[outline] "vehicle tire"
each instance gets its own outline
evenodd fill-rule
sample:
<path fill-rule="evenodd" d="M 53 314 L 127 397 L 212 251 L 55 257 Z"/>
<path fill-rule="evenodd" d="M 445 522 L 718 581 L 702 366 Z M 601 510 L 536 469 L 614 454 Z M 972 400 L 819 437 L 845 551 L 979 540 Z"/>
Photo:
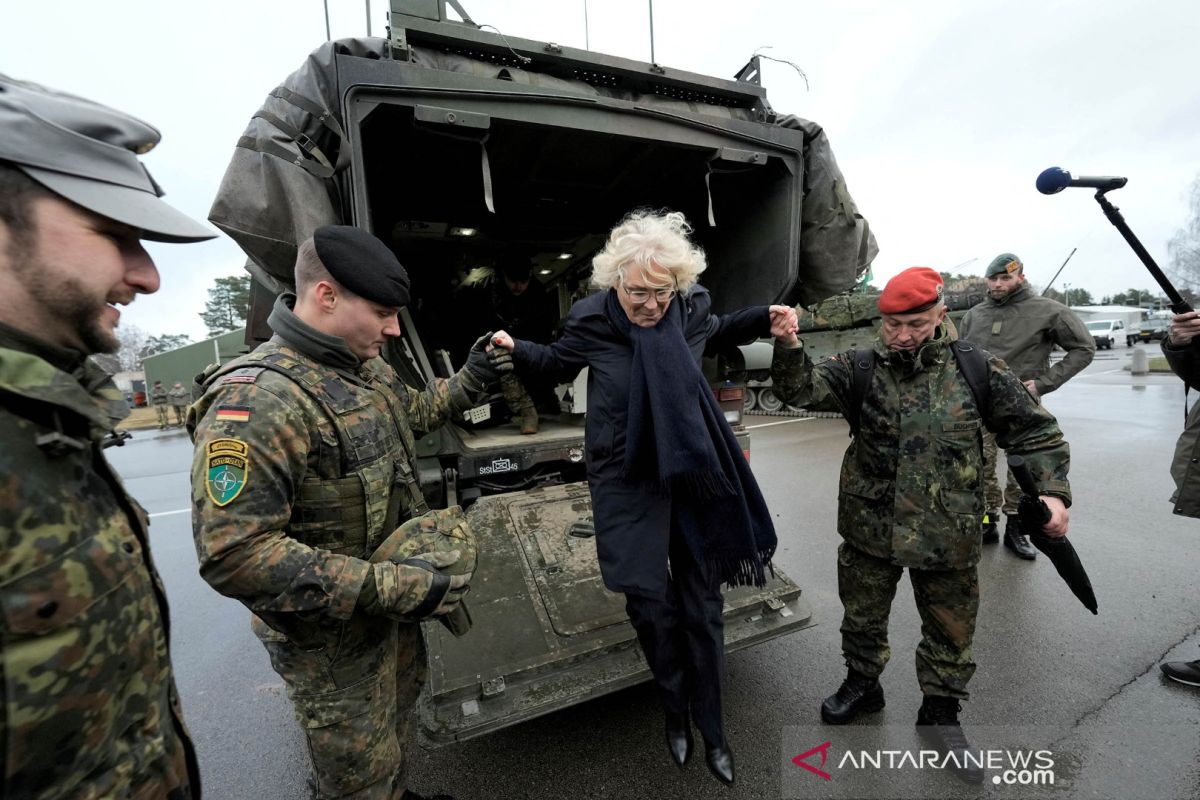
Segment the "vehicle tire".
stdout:
<path fill-rule="evenodd" d="M 757 404 L 758 392 L 756 389 L 746 386 L 745 388 L 743 408 L 743 413 L 749 413 L 754 410 Z"/>
<path fill-rule="evenodd" d="M 775 394 L 771 388 L 763 388 L 759 390 L 758 405 L 762 410 L 770 413 L 774 413 L 779 411 L 783 408 L 784 404 Z"/>

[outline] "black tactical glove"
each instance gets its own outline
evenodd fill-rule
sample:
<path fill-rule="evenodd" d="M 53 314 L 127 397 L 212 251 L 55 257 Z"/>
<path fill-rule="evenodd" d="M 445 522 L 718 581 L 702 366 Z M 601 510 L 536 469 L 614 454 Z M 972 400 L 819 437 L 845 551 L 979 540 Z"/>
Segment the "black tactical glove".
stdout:
<path fill-rule="evenodd" d="M 493 332 L 489 331 L 475 341 L 468 354 L 465 368 L 472 376 L 485 385 L 491 385 L 498 381 L 502 374 L 512 371 L 513 367 L 511 353 L 506 349 L 493 346 L 488 350 Z"/>
<path fill-rule="evenodd" d="M 373 564 L 360 592 L 357 605 L 369 614 L 385 616 L 402 621 L 412 622 L 449 613 L 457 607 L 466 591 L 471 574 L 449 576 L 440 570 L 457 562 L 460 556 L 457 551 L 424 553 L 397 563 L 386 561 Z"/>

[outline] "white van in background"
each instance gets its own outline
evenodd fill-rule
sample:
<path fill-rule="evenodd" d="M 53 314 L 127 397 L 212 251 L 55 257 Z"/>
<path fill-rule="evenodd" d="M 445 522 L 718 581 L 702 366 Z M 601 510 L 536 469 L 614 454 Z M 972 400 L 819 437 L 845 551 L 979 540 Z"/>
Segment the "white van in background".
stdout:
<path fill-rule="evenodd" d="M 1124 345 L 1128 344 L 1126 323 L 1122 320 L 1116 319 L 1105 319 L 1103 320 L 1090 320 L 1085 323 L 1087 328 L 1092 335 L 1097 349 L 1112 349 L 1115 343 Z"/>

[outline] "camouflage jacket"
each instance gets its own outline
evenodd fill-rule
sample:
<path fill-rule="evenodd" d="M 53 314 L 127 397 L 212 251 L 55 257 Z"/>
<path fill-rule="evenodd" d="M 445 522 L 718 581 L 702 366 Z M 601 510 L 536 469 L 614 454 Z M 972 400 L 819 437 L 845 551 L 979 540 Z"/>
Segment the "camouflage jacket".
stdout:
<path fill-rule="evenodd" d="M 1045 395 L 1059 388 L 1092 362 L 1095 351 L 1095 341 L 1081 319 L 1066 306 L 1052 299 L 1034 294 L 1026 284 L 1001 301 L 987 299 L 970 309 L 958 324 L 959 337 L 977 345 L 1005 361 L 1009 368 L 1023 381 L 1034 380 L 1039 395 Z M 1067 352 L 1060 361 L 1051 366 L 1049 355 L 1055 344 Z"/>
<path fill-rule="evenodd" d="M 162 386 L 152 388 L 151 395 L 151 401 L 153 405 L 168 405 L 168 395 L 167 390 Z"/>
<path fill-rule="evenodd" d="M 1018 379 L 996 357 L 989 357 L 989 410 L 981 414 L 949 348 L 950 337 L 943 331 L 912 355 L 891 352 L 877 339 L 875 345 L 876 365 L 862 405 L 859 432 L 844 455 L 840 478 L 838 531 L 854 547 L 900 566 L 925 569 L 960 569 L 974 565 L 980 557 L 980 528 L 984 507 L 981 434 L 985 426 L 996 434 L 1001 448 L 1026 457 L 1041 492 L 1071 501 L 1068 481 L 1069 451 L 1055 418 L 1033 399 Z M 849 351 L 814 365 L 802 347 L 789 348 L 776 343 L 771 375 L 776 393 L 785 403 L 818 410 L 846 412 L 854 368 Z"/>
<path fill-rule="evenodd" d="M 171 405 L 178 407 L 185 407 L 190 404 L 191 400 L 190 392 L 186 389 L 181 387 L 177 389 L 173 388 L 168 393 Z"/>
<path fill-rule="evenodd" d="M 369 565 L 366 559 L 399 521 L 408 518 L 422 500 L 410 457 L 415 451 L 414 435 L 436 430 L 453 415 L 474 406 L 483 394 L 464 374 L 433 381 L 421 392 L 406 386 L 381 358 L 362 365 L 341 346 L 342 365 L 336 366 L 303 336 L 277 336 L 248 355 L 226 365 L 210 379 L 203 396 L 189 410 L 187 425 L 196 446 L 192 476 L 195 542 L 203 578 L 219 592 L 243 602 L 263 623 L 297 643 L 319 642 L 352 616 Z M 335 403 L 335 411 L 294 378 L 307 375 Z M 290 326 L 306 335 L 315 333 L 287 311 Z M 278 303 L 270 321 L 280 331 Z M 256 624 L 260 637 L 270 633 Z"/>
<path fill-rule="evenodd" d="M 0 798 L 199 798 L 200 788 L 193 748 L 184 725 L 168 653 L 167 601 L 150 556 L 146 512 L 129 496 L 101 453 L 100 441 L 129 410 L 121 394 L 103 372 L 77 357 L 0 325 L 0 569 L 1 657 Z"/>
<path fill-rule="evenodd" d="M 1187 414 L 1184 429 L 1177 441 L 1171 465 L 1171 474 L 1175 483 L 1175 491 L 1171 497 L 1175 513 L 1183 516 L 1200 517 L 1200 403 L 1194 403 Z M 1172 370 L 1183 380 L 1187 387 L 1194 389 L 1200 386 L 1200 349 L 1193 343 L 1179 345 L 1171 343 L 1169 339 L 1162 342 L 1161 348 Z"/>

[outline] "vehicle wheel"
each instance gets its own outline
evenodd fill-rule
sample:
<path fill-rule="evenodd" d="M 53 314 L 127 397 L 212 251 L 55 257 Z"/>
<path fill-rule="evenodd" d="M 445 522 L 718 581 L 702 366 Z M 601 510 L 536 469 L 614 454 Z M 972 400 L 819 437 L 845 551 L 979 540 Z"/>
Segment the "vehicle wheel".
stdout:
<path fill-rule="evenodd" d="M 750 387 L 745 387 L 743 410 L 743 413 L 750 413 L 756 407 L 757 401 L 757 390 Z"/>
<path fill-rule="evenodd" d="M 775 394 L 771 388 L 764 388 L 759 390 L 758 404 L 761 409 L 769 413 L 775 413 L 782 409 L 784 404 Z"/>

